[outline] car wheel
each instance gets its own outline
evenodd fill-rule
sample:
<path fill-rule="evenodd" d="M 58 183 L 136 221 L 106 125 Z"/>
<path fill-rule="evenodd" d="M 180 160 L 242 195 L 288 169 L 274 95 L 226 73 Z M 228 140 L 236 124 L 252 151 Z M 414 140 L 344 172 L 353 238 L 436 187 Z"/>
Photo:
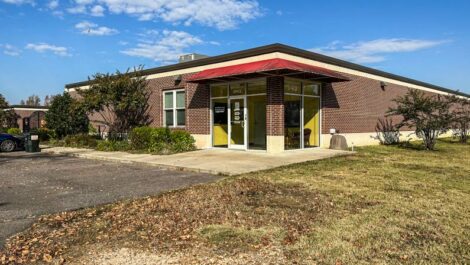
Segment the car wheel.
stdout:
<path fill-rule="evenodd" d="M 11 152 L 15 150 L 16 146 L 15 142 L 11 140 L 5 140 L 1 143 L 0 144 L 0 151 L 5 152 Z"/>

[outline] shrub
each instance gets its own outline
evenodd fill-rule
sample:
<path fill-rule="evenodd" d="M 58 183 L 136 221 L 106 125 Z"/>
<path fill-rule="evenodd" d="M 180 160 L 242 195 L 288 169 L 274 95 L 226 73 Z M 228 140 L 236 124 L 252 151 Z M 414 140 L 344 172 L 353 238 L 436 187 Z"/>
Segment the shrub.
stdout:
<path fill-rule="evenodd" d="M 194 144 L 195 142 L 194 138 L 186 131 L 172 131 L 168 128 L 153 128 L 146 126 L 134 128 L 129 135 L 129 141 L 123 141 L 109 140 L 108 143 L 100 143 L 99 150 L 108 151 L 119 151 L 128 150 L 143 151 L 158 154 L 169 154 L 173 153 L 191 151 L 196 149 Z"/>
<path fill-rule="evenodd" d="M 21 130 L 18 128 L 9 128 L 7 131 L 8 134 L 15 135 L 19 135 L 21 134 Z"/>
<path fill-rule="evenodd" d="M 97 144 L 97 137 L 95 136 L 90 135 L 86 134 L 78 134 L 74 135 L 67 135 L 64 139 L 64 146 L 71 147 L 92 148 L 96 148 Z"/>
<path fill-rule="evenodd" d="M 377 136 L 375 138 L 379 140 L 381 144 L 386 145 L 398 144 L 399 142 L 400 133 L 398 128 L 394 125 L 392 119 L 388 119 L 387 118 L 383 119 L 379 119 L 375 129 Z"/>
<path fill-rule="evenodd" d="M 30 131 L 31 134 L 37 134 L 39 138 L 40 141 L 49 141 L 51 137 L 52 138 L 51 134 L 54 135 L 56 134 L 52 131 L 46 128 L 35 128 Z"/>
<path fill-rule="evenodd" d="M 195 145 L 195 140 L 188 132 L 184 131 L 175 131 L 171 133 L 171 150 L 174 152 L 181 152 L 192 151 L 196 149 Z"/>
<path fill-rule="evenodd" d="M 150 144 L 148 150 L 149 152 L 153 153 L 166 154 L 171 153 L 171 146 L 170 148 L 171 140 L 171 131 L 167 128 L 154 128 L 152 131 Z"/>
<path fill-rule="evenodd" d="M 102 140 L 97 142 L 96 150 L 103 151 L 126 151 L 130 149 L 130 145 L 129 145 L 128 141 L 124 141 L 106 140 Z"/>
<path fill-rule="evenodd" d="M 147 126 L 143 126 L 145 127 L 137 127 L 132 130 L 129 137 L 130 143 L 130 147 L 135 150 L 145 150 L 149 148 L 152 136 L 152 131 L 155 129 Z"/>

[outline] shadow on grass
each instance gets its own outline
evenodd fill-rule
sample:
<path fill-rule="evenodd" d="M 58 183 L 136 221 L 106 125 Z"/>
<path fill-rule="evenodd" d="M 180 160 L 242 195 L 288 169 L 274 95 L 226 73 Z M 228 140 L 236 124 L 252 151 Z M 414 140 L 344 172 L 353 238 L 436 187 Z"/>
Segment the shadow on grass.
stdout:
<path fill-rule="evenodd" d="M 395 145 L 396 146 L 401 149 L 408 149 L 418 151 L 426 151 L 426 150 L 422 142 L 401 142 Z"/>
<path fill-rule="evenodd" d="M 401 149 L 406 149 L 418 151 L 423 151 L 438 152 L 442 150 L 439 148 L 439 144 L 442 143 L 449 144 L 470 145 L 470 143 L 463 143 L 453 138 L 441 138 L 436 140 L 436 144 L 435 145 L 434 150 L 427 150 L 424 146 L 423 142 L 421 140 L 417 141 L 412 141 L 402 142 L 395 145 L 396 146 Z"/>
<path fill-rule="evenodd" d="M 459 140 L 460 139 L 454 138 L 444 138 L 442 139 L 438 139 L 438 142 L 440 142 L 452 144 L 469 145 L 470 145 L 470 141 L 469 143 L 468 141 L 464 143 Z"/>

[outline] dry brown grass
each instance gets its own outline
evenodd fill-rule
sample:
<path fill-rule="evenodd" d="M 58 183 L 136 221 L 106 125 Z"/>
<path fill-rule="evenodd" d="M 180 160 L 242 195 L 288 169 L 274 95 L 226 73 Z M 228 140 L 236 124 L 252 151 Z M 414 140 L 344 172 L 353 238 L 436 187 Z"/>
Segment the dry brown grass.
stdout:
<path fill-rule="evenodd" d="M 10 239 L 5 249 L 0 254 L 0 259 L 14 263 L 47 260 L 80 262 L 96 246 L 101 250 L 118 250 L 124 247 L 145 253 L 171 256 L 175 263 L 190 263 L 221 264 L 228 260 L 261 264 L 292 263 L 304 264 L 319 263 L 329 264 L 336 263 L 405 263 L 464 264 L 470 262 L 470 146 L 441 141 L 436 152 L 383 146 L 360 148 L 358 155 L 305 163 L 224 180 L 214 184 L 202 185 L 153 197 L 43 217 L 27 231 Z"/>

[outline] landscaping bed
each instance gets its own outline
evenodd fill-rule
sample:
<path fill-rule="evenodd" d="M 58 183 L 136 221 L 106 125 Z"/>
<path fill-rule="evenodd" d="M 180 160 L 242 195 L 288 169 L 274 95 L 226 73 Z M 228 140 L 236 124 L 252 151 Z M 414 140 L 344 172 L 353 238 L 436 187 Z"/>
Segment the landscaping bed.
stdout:
<path fill-rule="evenodd" d="M 47 144 L 51 146 L 57 146 L 94 149 L 100 151 L 122 151 L 134 153 L 148 153 L 152 154 L 165 155 L 196 150 L 194 138 L 188 132 L 181 130 L 171 130 L 167 128 L 154 128 L 145 126 L 135 128 L 128 134 L 108 135 L 108 139 L 102 139 L 101 136 L 92 134 L 82 134 L 68 135 L 61 139 L 52 139 Z"/>
<path fill-rule="evenodd" d="M 470 262 L 470 168 L 470 145 L 439 140 L 436 151 L 424 151 L 416 144 L 401 146 L 381 146 L 357 148 L 357 155 L 310 162 L 225 179 L 213 184 L 201 185 L 156 196 L 42 217 L 27 231 L 11 238 L 0 254 L 0 263 L 20 263 L 49 262 L 73 264 L 295 264 L 421 263 L 432 264 L 465 264 Z"/>

